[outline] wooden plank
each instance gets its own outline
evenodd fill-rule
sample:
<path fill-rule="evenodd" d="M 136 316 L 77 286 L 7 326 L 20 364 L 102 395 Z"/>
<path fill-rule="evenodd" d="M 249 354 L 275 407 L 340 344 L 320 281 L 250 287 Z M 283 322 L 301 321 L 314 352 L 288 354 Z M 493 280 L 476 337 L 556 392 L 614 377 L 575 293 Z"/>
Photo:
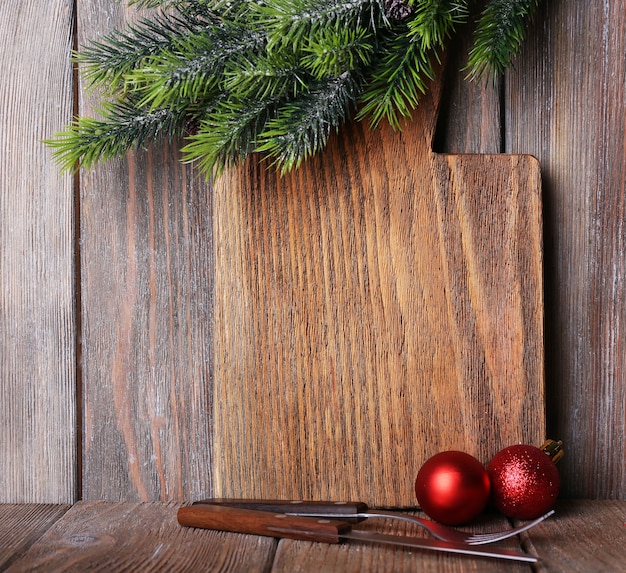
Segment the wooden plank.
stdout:
<path fill-rule="evenodd" d="M 373 505 L 414 506 L 413 479 L 426 458 L 443 449 L 463 449 L 486 461 L 501 447 L 517 442 L 538 443 L 544 438 L 543 397 L 541 205 L 538 163 L 528 156 L 446 156 L 433 154 L 430 148 L 436 118 L 435 103 L 425 98 L 413 123 L 400 134 L 384 129 L 374 134 L 358 123 L 332 141 L 327 152 L 284 179 L 251 162 L 216 181 L 214 193 L 216 272 L 215 297 L 215 447 L 222 455 L 215 460 L 215 491 L 220 496 L 251 497 L 363 499 Z"/>
<path fill-rule="evenodd" d="M 501 87 L 500 82 L 489 82 L 480 80 L 470 81 L 466 79 L 467 57 L 472 44 L 473 26 L 469 24 L 461 27 L 447 49 L 445 71 L 440 114 L 433 144 L 434 150 L 441 153 L 499 153 L 503 151 L 502 130 Z"/>
<path fill-rule="evenodd" d="M 505 561 L 489 558 L 477 558 L 464 555 L 443 554 L 429 551 L 349 542 L 342 545 L 334 545 L 288 540 L 281 540 L 279 544 L 271 573 L 300 573 L 316 571 L 344 573 L 358 573 L 363 571 L 382 573 L 436 572 L 440 573 L 466 571 L 530 573 L 533 569 L 528 563 Z M 385 520 L 375 522 L 371 519 L 368 524 L 359 524 L 359 529 L 379 531 L 386 534 L 426 537 L 426 533 L 418 527 Z M 497 531 L 510 527 L 506 519 L 491 516 L 491 520 L 466 529 L 480 531 Z M 500 542 L 499 546 L 520 550 L 519 542 L 514 539 Z"/>
<path fill-rule="evenodd" d="M 42 537 L 10 571 L 82 572 L 95 570 L 144 572 L 153 571 L 167 571 L 264 572 L 269 570 L 276 545 L 275 539 L 233 534 L 181 527 L 176 520 L 177 505 L 172 503 L 133 503 L 79 502 Z"/>
<path fill-rule="evenodd" d="M 590 571 L 608 573 L 623 573 L 626 562 L 626 502 L 615 500 L 567 500 L 558 503 L 555 517 L 545 521 L 524 535 L 524 545 L 529 553 L 542 557 L 536 569 L 537 573 L 586 573 Z"/>
<path fill-rule="evenodd" d="M 506 89 L 506 150 L 515 153 L 531 153 L 540 159 L 544 178 L 546 245 L 546 330 L 548 434 L 564 441 L 567 454 L 562 463 L 563 495 L 579 498 L 622 498 L 626 497 L 626 344 L 626 306 L 623 301 L 626 287 L 626 133 L 624 115 L 626 107 L 626 0 L 609 0 L 599 10 L 577 2 L 546 2 L 537 18 L 535 30 L 509 77 Z"/>
<path fill-rule="evenodd" d="M 83 334 L 84 420 L 85 424 L 83 494 L 85 499 L 124 500 L 181 500 L 207 496 L 211 491 L 211 449 L 210 440 L 211 396 L 212 235 L 210 187 L 194 175 L 191 169 L 180 164 L 177 147 L 165 145 L 102 165 L 91 172 L 81 174 L 81 241 Z M 83 44 L 124 25 L 137 14 L 114 0 L 79 0 L 78 5 L 79 43 Z M 81 88 L 81 113 L 88 114 L 93 109 L 94 96 Z"/>
<path fill-rule="evenodd" d="M 50 137 L 70 121 L 72 112 L 72 71 L 69 57 L 72 44 L 72 1 L 52 0 L 44 5 L 33 0 L 3 3 L 0 9 L 0 37 L 4 39 L 0 57 L 0 109 L 0 144 L 4 159 L 0 175 L 0 395 L 0 458 L 4 461 L 0 477 L 0 501 L 12 503 L 34 502 L 67 503 L 76 499 L 76 407 L 75 346 L 76 328 L 74 274 L 74 196 L 71 176 L 61 175 L 42 139 Z"/>
<path fill-rule="evenodd" d="M 12 562 L 19 560 L 31 545 L 36 541 L 70 508 L 66 505 L 22 504 L 1 504 L 0 509 L 0 569 L 4 571 Z"/>
<path fill-rule="evenodd" d="M 67 507 L 42 505 L 0 506 L 0 566 L 9 571 L 147 571 L 253 571 L 294 572 L 409 571 L 535 571 L 546 573 L 601 571 L 607 573 L 622 573 L 626 555 L 626 502 L 614 500 L 565 500 L 557 502 L 557 514 L 517 539 L 502 541 L 499 545 L 523 550 L 541 559 L 537 565 L 509 562 L 349 543 L 341 546 L 285 540 L 277 541 L 263 537 L 225 533 L 181 527 L 176 522 L 177 503 L 130 503 L 80 502 L 66 513 Z M 371 520 L 357 527 L 393 534 L 426 535 L 420 528 L 398 522 Z M 509 526 L 504 518 L 488 513 L 466 530 L 495 531 Z M 8 563 L 5 556 L 13 557 Z"/>

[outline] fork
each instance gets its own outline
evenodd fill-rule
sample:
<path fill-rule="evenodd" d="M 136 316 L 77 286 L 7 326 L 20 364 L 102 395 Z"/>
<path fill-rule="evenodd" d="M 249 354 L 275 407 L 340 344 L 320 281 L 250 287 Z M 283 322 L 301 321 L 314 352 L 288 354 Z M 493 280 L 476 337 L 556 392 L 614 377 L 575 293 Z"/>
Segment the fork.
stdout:
<path fill-rule="evenodd" d="M 515 536 L 530 529 L 550 516 L 554 513 L 554 509 L 530 522 L 515 528 L 495 532 L 483 533 L 469 533 L 452 528 L 433 521 L 420 518 L 406 514 L 400 513 L 383 512 L 378 510 L 368 510 L 367 512 L 363 512 L 357 515 L 367 518 L 385 518 L 405 521 L 416 524 L 428 531 L 436 538 L 445 541 L 463 543 L 471 545 L 478 545 L 489 544 Z"/>
<path fill-rule="evenodd" d="M 372 509 L 362 502 L 330 502 L 308 501 L 259 500 L 225 499 L 207 499 L 193 503 L 220 505 L 280 513 L 294 516 L 311 517 L 337 518 L 347 521 L 358 522 L 370 518 L 382 518 L 406 521 L 417 525 L 423 528 L 436 538 L 444 541 L 477 545 L 488 544 L 512 537 L 530 529 L 554 513 L 552 510 L 532 521 L 518 527 L 497 532 L 481 533 L 469 533 L 446 526 L 433 521 L 402 513 Z"/>

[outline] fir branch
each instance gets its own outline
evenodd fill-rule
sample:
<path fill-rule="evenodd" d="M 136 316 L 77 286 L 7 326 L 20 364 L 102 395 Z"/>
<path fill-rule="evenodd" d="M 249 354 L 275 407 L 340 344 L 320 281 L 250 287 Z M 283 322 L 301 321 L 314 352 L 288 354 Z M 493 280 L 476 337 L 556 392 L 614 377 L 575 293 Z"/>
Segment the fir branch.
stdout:
<path fill-rule="evenodd" d="M 468 6 L 468 1 L 442 0 L 423 0 L 414 2 L 414 11 L 408 24 L 410 35 L 419 39 L 423 50 L 442 48 L 446 39 L 450 37 L 456 26 L 466 21 L 469 15 Z"/>
<path fill-rule="evenodd" d="M 259 50 L 265 44 L 265 35 L 247 30 L 240 25 L 206 27 L 202 33 L 190 35 L 178 41 L 173 50 L 164 50 L 147 60 L 141 67 L 126 74 L 126 89 L 138 96 L 141 106 L 148 106 L 154 109 L 177 104 L 181 101 L 195 102 L 218 97 L 225 70 L 229 67 L 237 67 L 233 62 Z"/>
<path fill-rule="evenodd" d="M 475 32 L 474 43 L 469 55 L 467 68 L 469 71 L 468 78 L 473 79 L 486 75 L 495 77 L 500 76 L 511 63 L 512 59 L 519 49 L 525 37 L 527 25 L 534 15 L 539 4 L 540 0 L 491 0 L 486 6 L 480 18 Z"/>
<path fill-rule="evenodd" d="M 173 14 L 156 14 L 153 19 L 141 19 L 138 23 L 129 25 L 126 32 L 115 31 L 98 41 L 94 41 L 74 56 L 81 67 L 82 76 L 90 86 L 99 85 L 105 87 L 109 92 L 120 87 L 124 76 L 142 65 L 147 58 L 166 50 L 170 50 L 181 40 L 192 34 L 200 32 L 207 26 L 207 22 L 195 14 L 178 12 Z"/>
<path fill-rule="evenodd" d="M 128 6 L 134 6 L 139 9 L 153 9 L 158 8 L 164 11 L 174 9 L 184 12 L 202 13 L 206 14 L 210 11 L 222 12 L 229 11 L 236 5 L 240 5 L 247 2 L 247 0 L 127 0 Z"/>
<path fill-rule="evenodd" d="M 128 0 L 128 6 L 137 6 L 137 8 L 161 8 L 166 9 L 178 6 L 186 1 L 184 0 Z"/>
<path fill-rule="evenodd" d="M 329 31 L 325 30 L 317 37 L 312 37 L 303 49 L 304 55 L 302 59 L 302 65 L 308 69 L 315 79 L 333 76 L 337 76 L 345 71 L 352 72 L 366 67 L 370 64 L 374 49 L 374 42 L 372 33 L 366 28 L 360 27 L 356 29 L 348 28 L 342 28 L 336 31 Z"/>
<path fill-rule="evenodd" d="M 259 144 L 255 151 L 263 153 L 274 159 L 273 164 L 279 168 L 282 174 L 298 166 L 306 159 L 324 148 L 333 129 L 338 129 L 349 117 L 356 104 L 360 83 L 347 72 L 336 78 L 329 78 L 320 82 L 300 98 L 288 102 L 280 108 L 276 117 L 270 120 L 258 139 Z"/>
<path fill-rule="evenodd" d="M 200 171 L 207 175 L 218 174 L 226 167 L 244 159 L 254 151 L 257 139 L 270 118 L 275 116 L 277 106 L 277 102 L 272 99 L 262 100 L 247 100 L 235 101 L 226 97 L 201 123 L 197 132 L 187 138 L 188 142 L 182 150 L 186 161 L 195 163 Z"/>
<path fill-rule="evenodd" d="M 126 101 L 106 102 L 100 111 L 102 118 L 78 117 L 65 132 L 55 134 L 55 138 L 44 142 L 56 151 L 52 153 L 63 170 L 70 171 L 81 167 L 90 168 L 97 162 L 122 156 L 129 149 L 151 143 L 162 137 L 172 137 L 183 133 L 187 112 L 167 109 L 154 111 L 139 108 Z"/>
<path fill-rule="evenodd" d="M 54 140 L 48 141 L 62 167 L 91 166 L 97 161 L 123 154 L 126 149 L 172 134 L 182 134 L 189 117 L 201 127 L 185 147 L 186 160 L 195 161 L 206 173 L 235 162 L 256 151 L 269 155 L 284 173 L 324 147 L 331 132 L 348 119 L 358 100 L 363 104 L 357 118 L 369 117 L 375 127 L 385 118 L 395 130 L 417 105 L 434 72 L 432 63 L 458 25 L 469 19 L 474 5 L 467 0 L 127 0 L 139 8 L 158 8 L 153 15 L 90 44 L 76 58 L 89 85 L 102 87 L 114 101 L 103 106 L 101 119 L 79 118 Z M 503 72 L 522 43 L 527 25 L 541 0 L 488 0 L 478 22 L 468 66 L 470 78 Z"/>
<path fill-rule="evenodd" d="M 428 80 L 434 78 L 434 72 L 429 55 L 422 47 L 420 43 L 412 40 L 406 35 L 398 34 L 384 44 L 384 50 L 381 54 L 371 78 L 368 82 L 361 100 L 364 104 L 357 115 L 357 119 L 362 119 L 369 116 L 371 124 L 374 128 L 385 118 L 393 128 L 398 130 L 402 118 L 407 118 L 418 104 L 419 98 L 426 90 Z"/>
<path fill-rule="evenodd" d="M 276 99 L 283 97 L 294 97 L 301 91 L 306 88 L 308 78 L 305 71 L 295 55 L 280 53 L 276 54 L 251 54 L 252 57 L 242 57 L 225 71 L 224 78 L 224 90 L 235 100 L 258 100 L 263 101 L 271 98 Z"/>
<path fill-rule="evenodd" d="M 218 14 L 225 22 L 229 21 L 233 22 L 246 20 L 251 21 L 253 10 L 251 9 L 256 0 L 195 0 L 198 2 L 205 5 L 206 9 L 213 14 Z"/>
<path fill-rule="evenodd" d="M 275 0 L 271 2 L 252 2 L 253 9 L 259 14 L 259 24 L 267 28 L 269 37 L 268 50 L 279 49 L 283 46 L 291 46 L 293 50 L 298 51 L 305 45 L 311 36 L 318 35 L 320 30 L 339 30 L 343 28 L 354 29 L 365 27 L 375 31 L 388 25 L 384 12 L 382 0 Z"/>

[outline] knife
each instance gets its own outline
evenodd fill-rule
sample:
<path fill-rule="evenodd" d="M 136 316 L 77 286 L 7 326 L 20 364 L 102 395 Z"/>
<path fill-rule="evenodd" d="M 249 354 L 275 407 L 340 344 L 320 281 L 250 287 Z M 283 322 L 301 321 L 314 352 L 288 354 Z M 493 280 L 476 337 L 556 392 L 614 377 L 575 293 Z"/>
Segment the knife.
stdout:
<path fill-rule="evenodd" d="M 351 524 L 342 520 L 294 516 L 283 513 L 253 510 L 205 503 L 199 503 L 179 508 L 177 516 L 178 522 L 183 526 L 257 535 L 329 543 L 339 543 L 343 540 L 348 540 L 408 547 L 435 551 L 528 562 L 532 563 L 537 561 L 536 557 L 512 550 L 490 546 L 471 546 L 466 544 L 445 542 L 438 540 L 414 537 L 384 534 L 360 530 L 353 530 Z"/>
<path fill-rule="evenodd" d="M 277 513 L 284 513 L 297 516 L 336 518 L 349 523 L 358 523 L 367 519 L 366 513 L 376 512 L 378 510 L 370 510 L 367 504 L 359 501 L 349 502 L 289 500 L 262 500 L 219 498 L 210 498 L 193 502 L 194 505 L 203 504 L 219 505 Z M 381 516 L 387 516 L 389 512 L 380 511 L 376 513 Z"/>

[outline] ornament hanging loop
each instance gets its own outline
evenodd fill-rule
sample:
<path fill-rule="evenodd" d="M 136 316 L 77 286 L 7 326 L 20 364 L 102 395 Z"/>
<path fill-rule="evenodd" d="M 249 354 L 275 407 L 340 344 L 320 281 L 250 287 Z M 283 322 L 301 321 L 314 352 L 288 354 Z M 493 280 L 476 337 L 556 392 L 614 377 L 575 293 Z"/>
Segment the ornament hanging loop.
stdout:
<path fill-rule="evenodd" d="M 564 456 L 563 443 L 560 439 L 557 441 L 549 439 L 544 442 L 544 444 L 539 448 L 550 457 L 555 464 Z"/>

